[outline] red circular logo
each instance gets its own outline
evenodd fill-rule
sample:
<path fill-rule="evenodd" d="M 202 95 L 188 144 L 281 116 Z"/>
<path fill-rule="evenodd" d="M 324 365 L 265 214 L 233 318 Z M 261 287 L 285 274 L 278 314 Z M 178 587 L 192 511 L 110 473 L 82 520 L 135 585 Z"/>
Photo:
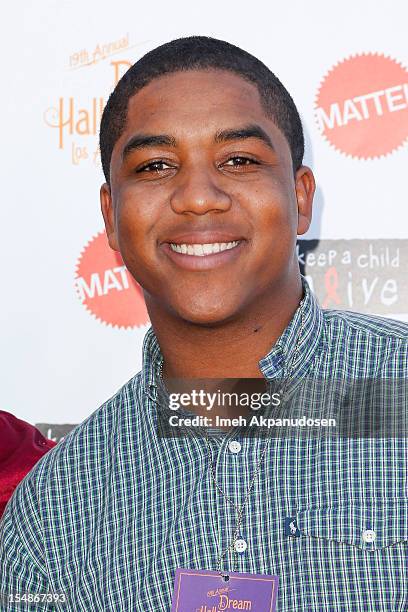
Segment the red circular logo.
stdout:
<path fill-rule="evenodd" d="M 75 282 L 76 290 L 80 300 L 91 314 L 101 321 L 109 325 L 124 328 L 131 328 L 147 324 L 149 319 L 141 287 L 133 278 L 127 270 L 119 253 L 112 250 L 109 246 L 105 232 L 103 231 L 90 240 L 83 250 L 77 264 Z"/>
<path fill-rule="evenodd" d="M 389 154 L 401 146 L 408 137 L 408 70 L 392 58 L 377 53 L 368 53 L 350 57 L 340 62 L 330 70 L 323 80 L 317 95 L 315 105 L 315 115 L 320 132 L 337 150 L 350 156 L 362 159 L 371 159 Z"/>

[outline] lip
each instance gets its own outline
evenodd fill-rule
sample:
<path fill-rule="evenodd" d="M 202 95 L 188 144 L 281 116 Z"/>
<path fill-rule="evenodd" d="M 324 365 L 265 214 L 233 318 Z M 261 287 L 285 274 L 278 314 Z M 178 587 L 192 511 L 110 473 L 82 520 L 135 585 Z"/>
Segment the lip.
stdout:
<path fill-rule="evenodd" d="M 187 244 L 198 244 L 221 243 L 225 242 L 225 243 L 244 240 L 244 237 L 236 234 L 222 232 L 206 231 L 198 231 L 196 232 L 192 232 L 176 235 L 163 241 L 162 243 Z"/>
<path fill-rule="evenodd" d="M 173 263 L 182 268 L 188 270 L 207 270 L 220 267 L 233 262 L 239 257 L 246 245 L 246 241 L 242 239 L 236 247 L 216 253 L 201 256 L 197 256 L 179 253 L 172 250 L 169 242 L 161 243 L 160 248 Z M 214 242 L 232 242 L 235 238 L 225 239 L 225 234 L 222 240 L 211 238 L 211 240 L 205 238 L 206 242 L 203 241 L 203 234 L 201 234 L 199 239 L 195 237 L 195 241 L 189 242 L 179 242 L 174 241 L 175 244 L 202 244 Z"/>

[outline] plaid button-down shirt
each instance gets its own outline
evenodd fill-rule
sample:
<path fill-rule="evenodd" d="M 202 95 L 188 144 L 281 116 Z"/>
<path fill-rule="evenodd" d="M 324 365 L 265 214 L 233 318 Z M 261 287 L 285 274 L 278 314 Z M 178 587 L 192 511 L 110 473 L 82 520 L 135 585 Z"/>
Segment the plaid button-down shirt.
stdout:
<path fill-rule="evenodd" d="M 58 609 L 72 611 L 169 612 L 176 567 L 215 570 L 219 552 L 229 546 L 236 522 L 235 510 L 217 490 L 210 476 L 208 453 L 204 438 L 200 435 L 168 440 L 157 435 L 156 375 L 163 356 L 151 327 L 143 340 L 143 370 L 44 457 L 18 487 L 7 507 L 1 526 L 0 576 L 1 610 L 57 609 L 55 604 L 6 603 L 6 594 L 65 593 L 69 601 Z M 242 504 L 264 444 L 270 444 L 245 510 L 240 535 L 247 543 L 247 549 L 228 558 L 224 569 L 229 569 L 233 560 L 239 572 L 278 575 L 277 611 L 402 612 L 408 610 L 408 537 L 407 442 L 405 438 L 273 437 L 244 437 L 235 430 L 210 439 L 217 481 L 224 492 L 238 504 Z M 408 377 L 408 324 L 349 312 L 321 310 L 304 280 L 303 328 L 291 375 L 298 381 L 317 375 L 327 377 L 338 375 L 347 379 Z M 265 379 L 281 377 L 293 354 L 302 319 L 299 308 L 276 344 L 258 364 Z M 233 438 L 240 441 L 242 450 L 233 453 L 228 445 Z M 288 517 L 293 527 L 288 531 Z"/>

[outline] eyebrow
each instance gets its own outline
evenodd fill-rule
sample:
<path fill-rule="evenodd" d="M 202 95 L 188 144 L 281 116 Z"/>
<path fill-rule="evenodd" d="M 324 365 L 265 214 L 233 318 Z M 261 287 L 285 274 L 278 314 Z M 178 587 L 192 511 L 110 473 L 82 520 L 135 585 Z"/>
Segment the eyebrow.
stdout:
<path fill-rule="evenodd" d="M 235 128 L 218 131 L 215 136 L 214 142 L 219 143 L 225 143 L 238 140 L 243 140 L 253 138 L 260 140 L 265 144 L 273 151 L 275 151 L 272 141 L 269 136 L 259 125 L 252 124 L 239 128 Z M 122 161 L 133 151 L 156 146 L 165 146 L 176 147 L 177 143 L 175 138 L 169 135 L 165 134 L 154 135 L 150 134 L 135 134 L 125 146 L 122 153 Z"/>
<path fill-rule="evenodd" d="M 260 140 L 272 150 L 275 151 L 271 138 L 269 136 L 259 125 L 253 124 L 235 129 L 229 129 L 217 132 L 215 138 L 215 142 L 220 143 L 238 140 L 253 138 Z"/>
<path fill-rule="evenodd" d="M 140 134 L 135 134 L 126 145 L 123 150 L 122 155 L 122 160 L 124 160 L 132 151 L 155 146 L 167 146 L 176 147 L 176 142 L 175 138 L 165 134 L 158 135 Z"/>

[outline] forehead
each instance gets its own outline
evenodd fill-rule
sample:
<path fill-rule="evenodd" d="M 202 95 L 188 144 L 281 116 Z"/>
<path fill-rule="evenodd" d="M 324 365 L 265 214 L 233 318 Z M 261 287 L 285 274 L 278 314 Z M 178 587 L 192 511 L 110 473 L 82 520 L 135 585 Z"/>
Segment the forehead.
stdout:
<path fill-rule="evenodd" d="M 234 126 L 244 123 L 263 123 L 264 127 L 277 128 L 270 118 L 266 116 L 257 87 L 236 74 L 222 70 L 191 70 L 162 76 L 153 80 L 129 100 L 125 131 L 120 140 L 126 139 L 132 132 L 141 130 L 150 132 L 158 130 L 170 133 L 183 132 L 190 135 L 213 132 L 221 128 Z"/>

